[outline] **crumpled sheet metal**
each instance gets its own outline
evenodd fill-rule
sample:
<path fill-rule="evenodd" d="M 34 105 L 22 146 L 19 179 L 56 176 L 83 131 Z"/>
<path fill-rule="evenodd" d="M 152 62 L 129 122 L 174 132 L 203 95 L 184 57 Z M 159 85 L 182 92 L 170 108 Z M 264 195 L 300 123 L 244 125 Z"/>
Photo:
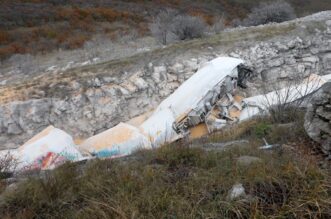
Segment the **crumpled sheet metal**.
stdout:
<path fill-rule="evenodd" d="M 7 150 L 6 152 L 2 152 L 3 154 L 8 153 L 12 156 L 13 160 L 17 162 L 16 170 L 19 171 L 23 170 L 42 169 L 51 169 L 62 164 L 67 161 L 77 161 L 83 159 L 83 157 L 77 149 L 71 136 L 65 132 L 52 126 L 49 126 L 41 132 L 32 138 L 23 145 L 16 149 L 12 150 Z"/>
<path fill-rule="evenodd" d="M 236 67 L 243 62 L 243 60 L 227 57 L 219 57 L 207 63 L 190 78 L 183 83 L 178 89 L 161 103 L 148 119 L 136 128 L 128 124 L 122 123 L 102 133 L 87 139 L 80 147 L 98 157 L 111 157 L 128 155 L 137 148 L 141 148 L 145 149 L 154 148 L 174 141 L 183 137 L 183 135 L 176 133 L 173 128 L 173 124 L 177 119 L 196 107 L 203 98 L 205 98 L 206 94 L 233 72 Z M 131 133 L 131 130 L 135 135 L 120 133 Z M 118 137 L 122 137 L 120 141 L 116 141 Z"/>
<path fill-rule="evenodd" d="M 80 146 L 80 150 L 86 151 L 94 156 L 101 158 L 105 158 L 107 157 L 111 158 L 123 156 L 128 155 L 138 149 L 151 149 L 151 143 L 147 137 L 137 128 L 131 125 L 125 123 L 121 123 L 116 126 L 101 133 L 91 137 L 84 141 Z"/>
<path fill-rule="evenodd" d="M 200 101 L 204 98 L 207 93 L 226 78 L 226 76 L 230 75 L 232 72 L 238 65 L 243 63 L 244 61 L 240 59 L 227 57 L 219 57 L 208 62 L 192 76 L 187 80 L 172 94 L 162 102 L 156 110 L 156 112 L 166 109 L 170 109 L 176 119 L 190 110 L 195 108 Z"/>
<path fill-rule="evenodd" d="M 182 137 L 182 136 L 176 133 L 172 127 L 173 122 L 175 121 L 175 116 L 174 118 L 172 111 L 168 108 L 167 108 L 157 111 L 153 114 L 139 127 L 141 131 L 149 140 L 150 141 L 153 148 L 157 147 L 164 144 L 168 142 L 172 142 Z"/>
<path fill-rule="evenodd" d="M 314 92 L 320 88 L 323 84 L 327 82 L 329 75 L 324 76 L 320 76 L 315 74 L 312 74 L 301 83 L 299 84 L 293 84 L 288 87 L 262 95 L 259 95 L 247 98 L 243 100 L 246 106 L 241 112 L 239 121 L 243 121 L 252 118 L 252 117 L 261 113 L 267 111 L 268 107 L 270 107 L 279 104 L 284 104 L 293 102 L 306 96 Z"/>

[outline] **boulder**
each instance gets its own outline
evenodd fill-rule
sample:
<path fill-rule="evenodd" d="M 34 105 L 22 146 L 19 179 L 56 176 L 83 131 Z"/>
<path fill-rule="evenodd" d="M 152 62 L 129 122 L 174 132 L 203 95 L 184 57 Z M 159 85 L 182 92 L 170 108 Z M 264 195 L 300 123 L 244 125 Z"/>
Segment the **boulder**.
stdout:
<path fill-rule="evenodd" d="M 237 164 L 241 165 L 242 166 L 248 166 L 254 163 L 262 162 L 262 160 L 260 158 L 252 156 L 242 156 L 237 159 Z"/>
<path fill-rule="evenodd" d="M 227 199 L 231 201 L 232 200 L 233 200 L 244 197 L 246 196 L 245 189 L 241 183 L 238 183 L 234 185 L 233 186 L 229 192 L 228 193 Z"/>
<path fill-rule="evenodd" d="M 323 152 L 329 155 L 331 154 L 331 112 L 330 108 L 331 100 L 331 82 L 326 82 L 318 91 L 312 99 L 311 103 L 307 110 L 305 117 L 305 129 L 308 135 L 315 141 L 321 144 L 321 148 Z"/>

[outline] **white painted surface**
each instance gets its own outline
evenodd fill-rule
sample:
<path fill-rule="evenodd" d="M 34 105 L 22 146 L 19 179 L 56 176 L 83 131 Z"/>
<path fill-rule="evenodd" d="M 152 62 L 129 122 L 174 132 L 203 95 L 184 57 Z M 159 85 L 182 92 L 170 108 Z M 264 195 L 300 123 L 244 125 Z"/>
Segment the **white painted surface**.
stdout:
<path fill-rule="evenodd" d="M 141 133 L 139 129 L 131 125 L 125 123 L 121 123 L 116 126 L 103 132 L 89 138 L 82 143 L 79 147 L 83 150 L 87 151 L 90 153 L 102 158 L 107 157 L 118 157 L 128 155 L 138 149 L 151 149 L 151 143 L 145 135 Z"/>
<path fill-rule="evenodd" d="M 165 109 L 157 111 L 140 126 L 141 131 L 147 136 L 151 143 L 153 147 L 157 147 L 168 142 L 172 142 L 182 137 L 176 133 L 172 127 L 172 125 L 175 120 L 175 119 L 172 112 L 171 112 L 169 108 L 165 108 Z"/>
<path fill-rule="evenodd" d="M 50 126 L 41 133 L 45 132 L 45 130 L 49 130 L 47 134 L 39 136 L 37 135 L 30 140 L 25 144 L 14 150 L 1 151 L 0 156 L 5 156 L 8 152 L 17 162 L 17 170 L 20 170 L 24 168 L 30 168 L 30 166 L 35 166 L 37 161 L 40 161 L 40 165 L 42 165 L 43 158 L 44 158 L 50 153 L 56 154 L 56 156 L 60 156 L 64 159 L 70 161 L 77 161 L 82 159 L 83 157 L 80 152 L 76 149 L 76 145 L 75 145 L 71 136 L 65 132 L 59 129 Z M 56 165 L 44 163 L 43 169 L 53 169 Z"/>
<path fill-rule="evenodd" d="M 219 57 L 207 63 L 191 77 L 187 80 L 172 94 L 161 103 L 155 112 L 166 109 L 170 109 L 173 113 L 174 119 L 182 115 L 189 110 L 194 108 L 203 97 L 219 83 L 224 80 L 226 76 L 231 74 L 232 70 L 236 68 L 239 64 L 243 63 L 243 60 L 235 58 L 225 57 Z"/>
<path fill-rule="evenodd" d="M 246 120 L 262 112 L 263 111 L 267 111 L 268 107 L 270 107 L 279 104 L 291 103 L 292 102 L 302 98 L 314 92 L 320 88 L 323 84 L 327 82 L 326 78 L 331 77 L 331 75 L 320 76 L 313 74 L 308 78 L 304 80 L 301 84 L 294 85 L 275 91 L 262 95 L 252 96 L 254 97 L 245 98 L 243 101 L 247 103 L 248 106 L 242 110 L 240 117 L 240 121 Z"/>
<path fill-rule="evenodd" d="M 244 61 L 236 58 L 224 57 L 219 57 L 209 62 L 205 63 L 201 69 L 197 71 L 194 75 L 187 80 L 172 94 L 159 105 L 151 117 L 144 122 L 140 127 L 143 133 L 145 133 L 151 140 L 152 146 L 157 147 L 168 142 L 172 142 L 177 139 L 182 137 L 173 130 L 172 125 L 176 120 L 179 117 L 184 115 L 197 106 L 199 102 L 204 98 L 206 94 L 214 88 L 218 84 L 224 80 L 226 76 L 230 75 L 235 68 Z"/>

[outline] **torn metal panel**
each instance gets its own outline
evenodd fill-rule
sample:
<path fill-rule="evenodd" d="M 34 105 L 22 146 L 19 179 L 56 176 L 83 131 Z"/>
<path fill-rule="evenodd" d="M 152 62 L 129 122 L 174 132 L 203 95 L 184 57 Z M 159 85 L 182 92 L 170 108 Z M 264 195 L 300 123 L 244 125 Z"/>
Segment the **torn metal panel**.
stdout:
<path fill-rule="evenodd" d="M 206 119 L 206 124 L 210 133 L 219 130 L 225 126 L 233 123 L 238 121 L 240 116 L 241 111 L 244 106 L 242 105 L 242 101 L 243 97 L 237 95 L 233 96 L 231 93 L 227 93 L 217 101 L 210 112 L 207 114 Z M 233 89 L 233 94 L 235 91 L 235 89 Z"/>
<path fill-rule="evenodd" d="M 246 120 L 252 117 L 268 110 L 268 108 L 278 104 L 286 104 L 291 103 L 304 97 L 314 92 L 320 88 L 323 84 L 327 82 L 326 78 L 329 76 L 321 76 L 314 74 L 312 74 L 301 83 L 299 84 L 292 85 L 288 87 L 265 94 L 246 98 L 243 101 L 244 108 L 241 112 L 239 120 L 241 121 Z"/>
<path fill-rule="evenodd" d="M 11 154 L 14 159 L 18 162 L 17 166 L 17 170 L 36 169 L 52 169 L 57 166 L 67 161 L 77 161 L 83 159 L 82 155 L 77 149 L 71 136 L 63 131 L 52 126 L 49 126 L 41 132 L 33 137 L 23 145 L 17 149 L 13 150 L 6 151 Z"/>
<path fill-rule="evenodd" d="M 103 158 L 104 157 L 117 157 L 124 156 L 130 154 L 136 150 L 140 148 L 149 149 L 151 148 L 150 140 L 146 136 L 141 133 L 139 129 L 131 125 L 125 123 L 121 123 L 116 126 L 101 133 L 91 137 L 84 141 L 80 146 L 81 149 L 88 152 L 94 156 Z"/>
<path fill-rule="evenodd" d="M 151 117 L 144 122 L 141 126 L 142 131 L 153 140 L 153 145 L 159 146 L 167 142 L 170 142 L 187 135 L 190 133 L 190 128 L 205 122 L 206 115 L 210 112 L 217 101 L 222 97 L 222 93 L 231 92 L 236 88 L 236 80 L 238 76 L 237 66 L 243 62 L 243 60 L 227 57 L 220 57 L 207 63 L 190 78 L 186 81 L 172 94 L 162 102 Z"/>

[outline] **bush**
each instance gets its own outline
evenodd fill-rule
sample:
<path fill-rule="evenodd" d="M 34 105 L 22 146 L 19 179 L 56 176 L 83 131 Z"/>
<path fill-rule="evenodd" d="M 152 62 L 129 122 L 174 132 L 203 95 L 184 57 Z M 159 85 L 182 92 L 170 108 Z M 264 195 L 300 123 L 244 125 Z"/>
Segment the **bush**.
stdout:
<path fill-rule="evenodd" d="M 153 22 L 150 26 L 151 31 L 153 36 L 157 39 L 163 44 L 165 45 L 173 40 L 183 40 L 197 38 L 202 37 L 206 29 L 206 24 L 202 18 L 188 15 L 178 15 L 176 11 L 168 9 L 167 10 L 161 11 L 156 17 Z"/>
<path fill-rule="evenodd" d="M 258 6 L 252 9 L 252 11 L 248 16 L 247 18 L 243 20 L 242 25 L 245 26 L 252 26 L 274 22 L 278 23 L 290 20 L 296 18 L 296 16 L 294 10 L 290 4 L 282 0 L 275 1 L 277 2 L 262 3 Z"/>
<path fill-rule="evenodd" d="M 278 81 L 272 85 L 264 86 L 263 88 L 265 93 L 264 96 L 264 102 L 263 104 L 266 109 L 267 108 L 273 122 L 278 123 L 282 123 L 295 122 L 301 114 L 302 109 L 309 103 L 312 97 L 311 93 L 312 93 L 320 87 L 320 81 L 317 79 L 313 79 L 314 75 L 311 74 L 307 75 L 297 74 L 299 75 L 292 75 L 292 80 L 282 81 Z M 274 91 L 273 95 L 270 95 L 270 91 Z"/>
<path fill-rule="evenodd" d="M 218 19 L 213 23 L 214 24 L 210 26 L 209 31 L 211 33 L 218 34 L 225 29 L 225 20 L 223 17 Z"/>
<path fill-rule="evenodd" d="M 18 163 L 16 159 L 15 159 L 9 152 L 5 154 L 1 154 L 0 163 L 0 180 L 8 178 L 8 176 L 10 176 L 13 171 L 15 171 L 16 168 Z"/>
<path fill-rule="evenodd" d="M 173 10 L 168 9 L 161 11 L 154 19 L 151 25 L 150 26 L 150 30 L 153 36 L 163 44 L 166 45 L 169 41 L 169 40 L 171 33 L 171 28 L 173 21 L 174 17 L 176 16 L 176 12 Z"/>
<path fill-rule="evenodd" d="M 257 124 L 255 128 L 255 134 L 258 138 L 262 138 L 269 134 L 271 130 L 271 125 L 265 122 L 261 122 Z"/>
<path fill-rule="evenodd" d="M 67 39 L 63 46 L 64 46 L 65 49 L 76 49 L 82 47 L 87 40 L 89 40 L 89 37 L 88 37 L 84 35 L 75 35 Z"/>
<path fill-rule="evenodd" d="M 0 30 L 0 46 L 2 44 L 6 44 L 9 40 L 10 37 L 8 33 L 5 31 Z"/>
<path fill-rule="evenodd" d="M 187 15 L 178 15 L 174 20 L 172 28 L 172 32 L 173 32 L 177 39 L 182 40 L 190 39 L 199 38 L 203 36 L 206 29 L 206 23 L 200 17 L 196 17 Z"/>

